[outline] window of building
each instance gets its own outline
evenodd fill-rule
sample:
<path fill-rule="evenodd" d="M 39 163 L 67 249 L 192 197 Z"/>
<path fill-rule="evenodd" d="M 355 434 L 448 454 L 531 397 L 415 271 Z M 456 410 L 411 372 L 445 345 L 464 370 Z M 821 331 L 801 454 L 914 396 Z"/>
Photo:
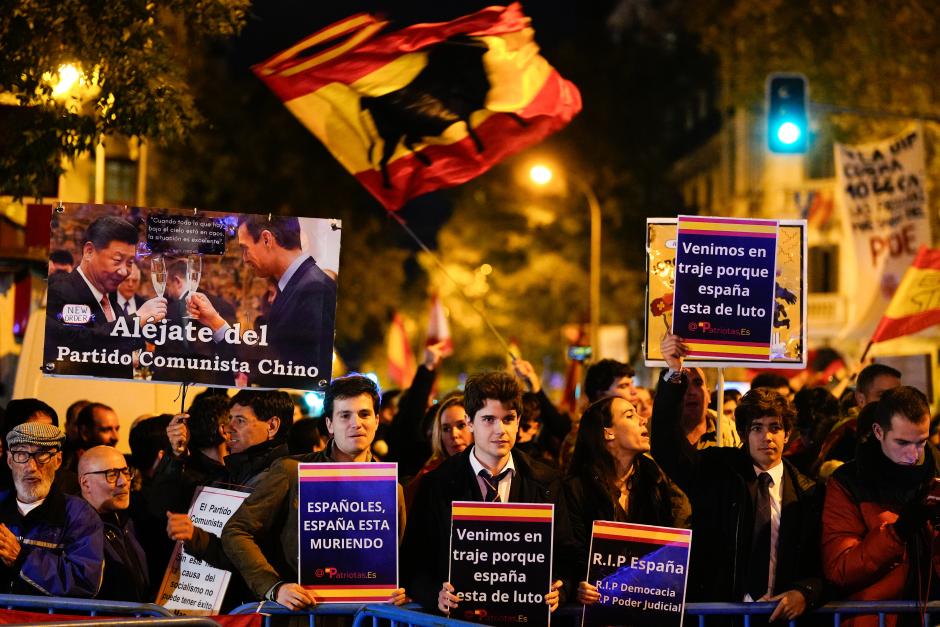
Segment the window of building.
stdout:
<path fill-rule="evenodd" d="M 138 167 L 136 162 L 126 159 L 108 158 L 105 165 L 105 203 L 132 204 L 136 200 L 137 179 Z"/>
<path fill-rule="evenodd" d="M 810 293 L 837 293 L 839 289 L 838 281 L 839 275 L 838 259 L 839 249 L 837 245 L 818 245 L 808 247 L 808 262 L 807 266 L 808 276 L 808 287 Z"/>

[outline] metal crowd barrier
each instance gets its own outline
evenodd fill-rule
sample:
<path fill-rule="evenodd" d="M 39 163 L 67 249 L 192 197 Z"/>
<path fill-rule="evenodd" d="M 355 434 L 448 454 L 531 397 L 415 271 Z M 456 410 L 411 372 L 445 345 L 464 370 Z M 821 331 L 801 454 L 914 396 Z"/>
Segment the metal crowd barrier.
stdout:
<path fill-rule="evenodd" d="M 833 627 L 841 625 L 843 618 L 866 615 L 877 616 L 879 627 L 884 627 L 886 616 L 894 614 L 923 614 L 922 623 L 924 627 L 932 626 L 931 616 L 940 616 L 940 601 L 924 602 L 898 600 L 896 601 L 845 601 L 829 603 L 815 610 L 812 615 L 831 615 Z M 685 607 L 686 617 L 698 617 L 698 627 L 706 627 L 706 616 L 733 616 L 742 617 L 744 627 L 750 627 L 752 616 L 770 616 L 777 604 L 769 601 L 760 603 L 687 603 Z M 794 627 L 798 621 L 789 621 L 789 626 Z"/>
<path fill-rule="evenodd" d="M 137 617 L 174 617 L 172 613 L 164 607 L 154 604 L 79 598 L 0 594 L 0 607 L 11 610 L 18 609 L 43 610 L 50 614 L 66 612 L 79 612 L 92 616 L 97 616 L 101 614 L 130 616 Z"/>
<path fill-rule="evenodd" d="M 41 627 L 112 627 L 116 626 L 145 627 L 159 627 L 163 626 L 182 627 L 221 627 L 219 623 L 206 617 L 152 617 L 122 618 L 118 617 L 96 620 L 78 620 L 43 622 Z M 31 622 L 27 623 L 15 623 L 7 624 L 6 627 L 36 627 L 38 623 Z"/>

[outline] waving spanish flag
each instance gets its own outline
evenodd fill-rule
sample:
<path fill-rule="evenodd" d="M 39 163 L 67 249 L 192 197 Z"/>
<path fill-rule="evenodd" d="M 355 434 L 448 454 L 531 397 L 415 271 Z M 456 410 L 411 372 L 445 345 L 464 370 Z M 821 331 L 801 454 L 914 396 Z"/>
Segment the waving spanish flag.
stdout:
<path fill-rule="evenodd" d="M 940 250 L 921 247 L 912 265 L 907 270 L 872 338 L 873 343 L 889 340 L 900 336 L 912 334 L 940 323 Z"/>
<path fill-rule="evenodd" d="M 533 144 L 564 127 L 581 108 L 580 92 L 540 56 L 529 20 L 517 4 L 491 7 L 450 22 L 418 24 L 385 34 L 387 22 L 368 14 L 358 14 L 323 29 L 252 69 L 284 102 L 286 106 L 385 207 L 393 211 L 415 196 L 466 181 L 484 172 L 504 158 Z"/>

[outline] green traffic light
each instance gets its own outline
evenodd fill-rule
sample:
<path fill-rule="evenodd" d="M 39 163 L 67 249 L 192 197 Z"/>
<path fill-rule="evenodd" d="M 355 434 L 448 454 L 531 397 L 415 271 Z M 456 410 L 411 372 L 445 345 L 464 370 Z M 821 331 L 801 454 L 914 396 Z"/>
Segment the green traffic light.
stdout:
<path fill-rule="evenodd" d="M 799 141 L 802 134 L 800 127 L 796 124 L 788 121 L 780 125 L 777 130 L 777 139 L 782 143 L 786 145 L 791 145 Z"/>

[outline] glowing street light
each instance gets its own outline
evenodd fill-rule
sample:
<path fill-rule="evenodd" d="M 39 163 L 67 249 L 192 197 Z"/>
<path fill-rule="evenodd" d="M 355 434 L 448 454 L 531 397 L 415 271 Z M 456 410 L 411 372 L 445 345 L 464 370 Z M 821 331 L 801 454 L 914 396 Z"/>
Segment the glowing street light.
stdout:
<path fill-rule="evenodd" d="M 547 185 L 553 179 L 553 172 L 549 167 L 543 164 L 537 164 L 530 167 L 529 174 L 530 180 L 537 185 L 542 186 Z"/>
<path fill-rule="evenodd" d="M 62 98 L 68 94 L 76 84 L 80 84 L 83 82 L 80 70 L 72 64 L 62 64 L 57 71 L 57 77 L 54 83 L 52 93 L 55 98 Z M 46 73 L 43 77 L 52 85 L 54 76 L 50 73 Z"/>

